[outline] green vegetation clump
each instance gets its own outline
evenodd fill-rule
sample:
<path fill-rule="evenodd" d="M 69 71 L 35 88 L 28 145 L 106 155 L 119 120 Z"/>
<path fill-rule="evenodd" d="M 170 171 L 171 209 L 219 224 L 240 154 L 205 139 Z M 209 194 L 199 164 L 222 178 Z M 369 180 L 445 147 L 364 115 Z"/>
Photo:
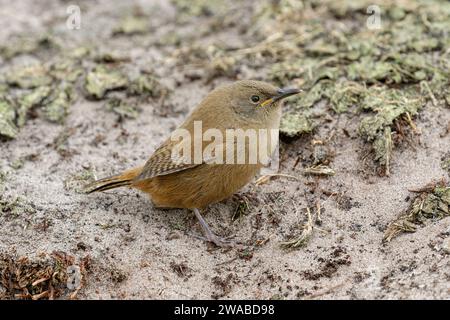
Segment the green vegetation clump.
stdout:
<path fill-rule="evenodd" d="M 172 2 L 180 12 L 187 16 L 208 16 L 219 13 L 226 8 L 226 1 L 222 0 L 172 0 Z"/>
<path fill-rule="evenodd" d="M 98 65 L 91 71 L 86 75 L 85 85 L 85 89 L 89 96 L 96 99 L 100 99 L 104 98 L 107 92 L 113 90 L 124 89 L 128 84 L 128 80 L 126 76 L 120 72 L 116 70 L 103 65 Z"/>
<path fill-rule="evenodd" d="M 4 198 L 0 193 L 0 216 L 6 216 L 14 218 L 22 216 L 25 214 L 34 214 L 36 211 L 34 205 L 28 202 L 21 197 L 9 198 Z"/>
<path fill-rule="evenodd" d="M 106 102 L 106 109 L 111 111 L 117 114 L 121 119 L 124 118 L 129 118 L 134 119 L 138 117 L 139 113 L 139 108 L 135 105 L 127 102 L 119 98 L 112 98 Z"/>
<path fill-rule="evenodd" d="M 363 140 L 371 144 L 375 162 L 385 168 L 385 173 L 389 175 L 389 163 L 392 159 L 392 151 L 395 147 L 394 135 L 401 120 L 414 127 L 414 116 L 429 103 L 438 106 L 445 106 L 450 100 L 450 41 L 448 33 L 450 29 L 450 3 L 438 0 L 432 1 L 375 2 L 371 1 L 308 1 L 296 3 L 286 0 L 260 6 L 253 19 L 254 23 L 253 34 L 258 41 L 253 48 L 236 51 L 236 56 L 253 61 L 256 54 L 263 58 L 262 64 L 271 65 L 267 79 L 282 86 L 290 84 L 304 89 L 305 93 L 289 100 L 288 109 L 282 122 L 281 133 L 292 136 L 310 132 L 311 110 L 324 100 L 330 114 L 352 113 L 360 118 L 358 133 Z M 371 5 L 378 5 L 381 10 L 379 27 L 371 27 L 367 8 Z M 313 127 L 322 123 L 318 118 Z"/>
<path fill-rule="evenodd" d="M 290 137 L 294 137 L 304 133 L 309 133 L 313 131 L 314 125 L 311 121 L 306 115 L 296 112 L 291 112 L 284 115 L 281 121 L 280 129 L 286 136 Z"/>
<path fill-rule="evenodd" d="M 149 31 L 149 18 L 144 16 L 134 15 L 129 15 L 131 16 L 126 16 L 122 19 L 117 27 L 112 33 L 116 35 L 122 34 L 123 35 L 127 35 L 142 34 Z"/>
<path fill-rule="evenodd" d="M 16 67 L 9 71 L 6 75 L 6 83 L 11 86 L 17 87 L 23 89 L 31 89 L 43 86 L 49 86 L 52 82 L 52 78 L 49 72 L 48 68 L 41 64 L 35 63 L 37 64 L 23 65 L 25 66 Z"/>
<path fill-rule="evenodd" d="M 127 92 L 131 95 L 136 96 L 150 97 L 155 98 L 159 98 L 163 96 L 168 94 L 168 89 L 163 85 L 161 83 L 155 76 L 151 74 L 143 73 L 134 79 L 130 81 L 129 87 Z"/>
<path fill-rule="evenodd" d="M 417 114 L 424 104 L 424 100 L 421 96 L 406 90 L 391 89 L 382 87 L 372 87 L 364 95 L 360 102 L 361 108 L 366 111 L 361 119 L 359 130 L 359 134 L 368 142 L 372 143 L 375 161 L 385 168 L 386 175 L 390 174 L 390 162 L 393 145 L 392 136 L 392 125 L 397 121 L 404 118 L 412 124 L 411 118 Z"/>
<path fill-rule="evenodd" d="M 0 136 L 8 138 L 14 138 L 18 135 L 18 130 L 17 126 L 15 122 L 15 108 L 12 102 L 4 96 L 0 96 Z"/>
<path fill-rule="evenodd" d="M 0 54 L 5 60 L 9 60 L 19 55 L 24 54 L 29 54 L 37 52 L 44 50 L 54 49 L 59 47 L 59 44 L 57 43 L 55 38 L 47 34 L 41 35 L 22 35 L 16 36 L 10 39 L 4 45 L 0 45 Z"/>
<path fill-rule="evenodd" d="M 63 123 L 68 113 L 69 108 L 73 100 L 73 90 L 71 86 L 63 86 L 54 89 L 53 93 L 50 98 L 50 102 L 45 105 L 44 110 L 44 116 L 48 121 L 52 122 Z"/>
<path fill-rule="evenodd" d="M 422 190 L 418 190 L 418 195 L 413 200 L 408 210 L 389 225 L 385 233 L 384 241 L 388 242 L 399 235 L 405 232 L 415 232 L 418 227 L 425 224 L 427 220 L 439 220 L 450 215 L 450 186 L 443 182 L 438 183 L 438 184 L 426 187 Z"/>
<path fill-rule="evenodd" d="M 110 49 L 106 46 L 96 46 L 80 44 L 75 48 L 65 48 L 57 44 L 59 35 L 36 35 L 32 37 L 24 36 L 13 37 L 7 46 L 0 46 L 0 55 L 5 63 L 5 71 L 0 77 L 0 138 L 7 139 L 12 139 L 16 138 L 20 129 L 24 127 L 31 114 L 53 123 L 64 124 L 72 106 L 78 98 L 98 100 L 107 100 L 107 109 L 118 114 L 123 118 L 136 118 L 141 109 L 135 107 L 133 102 L 128 101 L 129 96 L 134 100 L 143 99 L 160 99 L 165 97 L 169 92 L 167 88 L 161 84 L 157 77 L 146 69 L 128 65 L 132 62 L 127 56 Z M 141 35 L 150 32 L 148 18 L 140 14 L 125 14 L 118 27 L 112 31 L 111 35 L 122 34 L 127 36 L 136 34 Z M 117 92 L 121 94 L 119 98 L 122 102 L 118 104 L 116 99 L 111 102 L 110 92 Z M 25 59 L 23 63 L 17 63 L 14 58 L 19 56 L 26 58 L 33 56 L 32 63 Z"/>

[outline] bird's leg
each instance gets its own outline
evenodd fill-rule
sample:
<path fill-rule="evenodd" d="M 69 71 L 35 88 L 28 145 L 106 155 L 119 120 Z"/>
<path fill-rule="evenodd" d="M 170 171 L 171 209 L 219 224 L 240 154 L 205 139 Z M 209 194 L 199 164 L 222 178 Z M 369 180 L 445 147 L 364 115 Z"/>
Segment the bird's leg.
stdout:
<path fill-rule="evenodd" d="M 231 246 L 231 242 L 228 241 L 218 236 L 212 232 L 209 226 L 202 216 L 201 217 L 200 211 L 196 208 L 194 208 L 193 211 L 199 222 L 202 228 L 202 229 L 207 241 L 214 243 L 216 246 L 221 247 L 227 247 Z"/>

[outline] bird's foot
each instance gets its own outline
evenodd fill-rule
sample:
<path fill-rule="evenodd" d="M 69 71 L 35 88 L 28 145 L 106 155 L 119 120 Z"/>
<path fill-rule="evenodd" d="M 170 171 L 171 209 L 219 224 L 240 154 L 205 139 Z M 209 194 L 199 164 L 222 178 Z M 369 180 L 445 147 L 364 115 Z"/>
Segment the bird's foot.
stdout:
<path fill-rule="evenodd" d="M 207 239 L 208 241 L 214 244 L 219 247 L 226 248 L 228 247 L 229 248 L 234 246 L 236 244 L 232 241 L 228 239 L 230 239 L 230 237 L 225 237 L 227 238 L 220 237 L 214 234 L 212 234 L 207 237 Z"/>
<path fill-rule="evenodd" d="M 222 238 L 213 233 L 208 225 L 201 215 L 198 209 L 193 210 L 199 222 L 205 236 L 203 237 L 199 236 L 195 236 L 198 238 L 212 243 L 219 247 L 233 247 L 234 243 L 234 242 L 227 240 L 230 238 Z"/>
<path fill-rule="evenodd" d="M 192 236 L 196 238 L 213 244 L 218 247 L 225 248 L 229 248 L 234 247 L 235 243 L 234 241 L 228 240 L 232 238 L 230 237 L 220 237 L 213 233 L 205 235 L 207 236 L 202 236 L 197 234 L 191 233 Z"/>

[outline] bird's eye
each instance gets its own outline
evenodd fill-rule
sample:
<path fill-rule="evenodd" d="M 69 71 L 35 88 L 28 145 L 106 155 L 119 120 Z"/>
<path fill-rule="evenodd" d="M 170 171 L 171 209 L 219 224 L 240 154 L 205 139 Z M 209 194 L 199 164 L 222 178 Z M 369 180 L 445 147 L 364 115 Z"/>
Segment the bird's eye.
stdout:
<path fill-rule="evenodd" d="M 260 99 L 261 98 L 257 95 L 253 95 L 251 96 L 251 100 L 253 103 L 257 103 Z"/>

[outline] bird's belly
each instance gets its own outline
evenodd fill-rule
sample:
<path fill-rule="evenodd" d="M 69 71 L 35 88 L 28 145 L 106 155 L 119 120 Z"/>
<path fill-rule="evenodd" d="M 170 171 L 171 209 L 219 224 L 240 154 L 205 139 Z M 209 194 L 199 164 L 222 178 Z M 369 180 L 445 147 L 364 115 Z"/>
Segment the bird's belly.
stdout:
<path fill-rule="evenodd" d="M 259 171 L 261 165 L 240 165 L 224 164 L 220 165 L 208 164 L 204 164 L 197 167 L 184 171 L 156 177 L 149 180 L 141 181 L 137 182 L 134 186 L 139 189 L 148 193 L 157 207 L 186 208 L 203 208 L 212 203 L 218 202 L 229 197 L 252 180 Z"/>

